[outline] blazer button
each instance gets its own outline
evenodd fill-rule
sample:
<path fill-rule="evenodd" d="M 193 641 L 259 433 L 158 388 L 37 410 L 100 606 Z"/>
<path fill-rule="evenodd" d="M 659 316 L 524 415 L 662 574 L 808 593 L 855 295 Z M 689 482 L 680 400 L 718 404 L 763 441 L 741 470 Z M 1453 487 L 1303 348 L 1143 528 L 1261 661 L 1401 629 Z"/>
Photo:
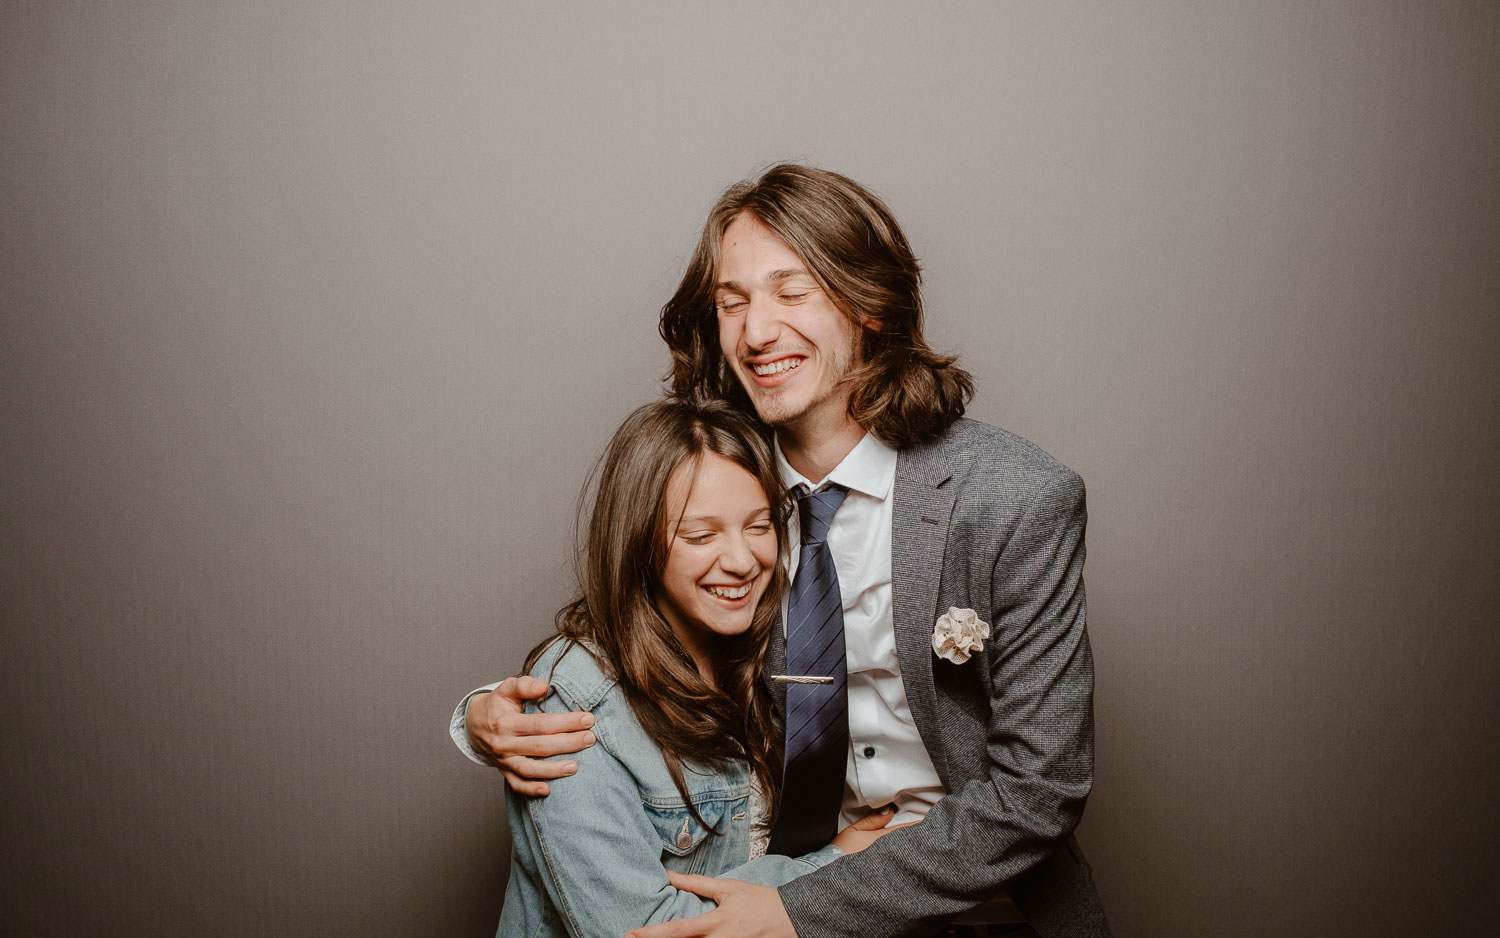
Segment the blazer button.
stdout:
<path fill-rule="evenodd" d="M 876 753 L 875 747 L 868 745 L 863 748 L 863 753 L 866 758 L 873 758 Z"/>

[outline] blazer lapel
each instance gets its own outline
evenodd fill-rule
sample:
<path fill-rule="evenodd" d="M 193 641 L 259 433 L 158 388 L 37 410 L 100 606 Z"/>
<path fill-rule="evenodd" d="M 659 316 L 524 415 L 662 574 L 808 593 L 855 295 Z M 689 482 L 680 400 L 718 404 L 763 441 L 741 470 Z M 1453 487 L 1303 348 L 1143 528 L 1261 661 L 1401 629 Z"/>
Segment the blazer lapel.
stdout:
<path fill-rule="evenodd" d="M 948 781 L 943 735 L 937 723 L 933 677 L 931 640 L 937 614 L 936 606 L 951 517 L 959 486 L 950 482 L 953 476 L 941 444 L 904 450 L 899 454 L 893 494 L 892 549 L 892 596 L 895 642 L 903 683 L 914 722 L 945 785 Z"/>

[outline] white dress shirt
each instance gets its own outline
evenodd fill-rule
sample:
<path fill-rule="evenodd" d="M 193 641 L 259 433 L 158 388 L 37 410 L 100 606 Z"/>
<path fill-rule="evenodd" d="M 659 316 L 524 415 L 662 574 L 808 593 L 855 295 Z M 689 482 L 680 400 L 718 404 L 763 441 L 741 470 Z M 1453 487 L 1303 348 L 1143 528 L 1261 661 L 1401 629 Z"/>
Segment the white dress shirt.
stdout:
<path fill-rule="evenodd" d="M 843 608 L 850 740 L 841 825 L 849 824 L 872 809 L 895 803 L 899 811 L 890 824 L 918 820 L 946 793 L 912 719 L 895 649 L 891 581 L 892 497 L 898 453 L 868 432 L 826 478 L 813 483 L 790 466 L 777 441 L 774 454 L 783 483 L 797 495 L 836 483 L 850 490 L 831 522 L 826 539 L 837 571 Z M 795 573 L 800 552 L 798 513 L 789 512 L 790 569 Z M 783 623 L 788 599 L 782 598 Z"/>

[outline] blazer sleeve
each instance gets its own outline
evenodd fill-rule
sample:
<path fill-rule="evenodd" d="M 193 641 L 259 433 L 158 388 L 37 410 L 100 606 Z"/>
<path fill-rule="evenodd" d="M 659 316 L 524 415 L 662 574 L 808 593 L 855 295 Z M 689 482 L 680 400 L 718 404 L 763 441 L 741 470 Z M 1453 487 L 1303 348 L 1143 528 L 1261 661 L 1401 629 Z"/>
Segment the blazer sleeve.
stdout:
<path fill-rule="evenodd" d="M 1008 539 L 990 547 L 994 564 L 970 563 L 991 570 L 992 641 L 1004 642 L 988 656 L 990 712 L 980 772 L 949 775 L 968 778 L 937 803 L 921 823 L 889 834 L 867 848 L 779 888 L 782 900 L 800 936 L 925 936 L 981 902 L 1059 847 L 1078 824 L 1093 779 L 1092 659 L 1086 635 L 1083 573 L 1086 514 L 1083 480 L 1066 469 L 1036 488 Z"/>

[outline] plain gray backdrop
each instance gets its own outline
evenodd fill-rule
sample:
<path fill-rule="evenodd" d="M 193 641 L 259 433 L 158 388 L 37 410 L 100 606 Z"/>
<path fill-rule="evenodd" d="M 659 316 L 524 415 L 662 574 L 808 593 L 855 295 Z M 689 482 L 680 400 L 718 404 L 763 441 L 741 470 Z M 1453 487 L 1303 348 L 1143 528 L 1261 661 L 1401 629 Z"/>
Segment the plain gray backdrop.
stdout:
<path fill-rule="evenodd" d="M 0 14 L 0 433 L 3 930 L 25 935 L 486 935 L 494 929 L 508 864 L 500 778 L 455 752 L 444 724 L 464 690 L 512 671 L 567 597 L 572 507 L 585 473 L 618 420 L 657 391 L 667 360 L 654 325 L 719 190 L 775 160 L 800 159 L 848 173 L 888 200 L 925 264 L 931 339 L 962 356 L 980 387 L 971 414 L 1028 436 L 1084 475 L 1090 490 L 1089 620 L 1097 664 L 1098 781 L 1080 832 L 1119 936 L 1471 935 L 1492 930 L 1498 856 L 1500 550 L 1500 8 L 1492 2 L 1016 3 L 295 2 L 7 2 Z"/>

